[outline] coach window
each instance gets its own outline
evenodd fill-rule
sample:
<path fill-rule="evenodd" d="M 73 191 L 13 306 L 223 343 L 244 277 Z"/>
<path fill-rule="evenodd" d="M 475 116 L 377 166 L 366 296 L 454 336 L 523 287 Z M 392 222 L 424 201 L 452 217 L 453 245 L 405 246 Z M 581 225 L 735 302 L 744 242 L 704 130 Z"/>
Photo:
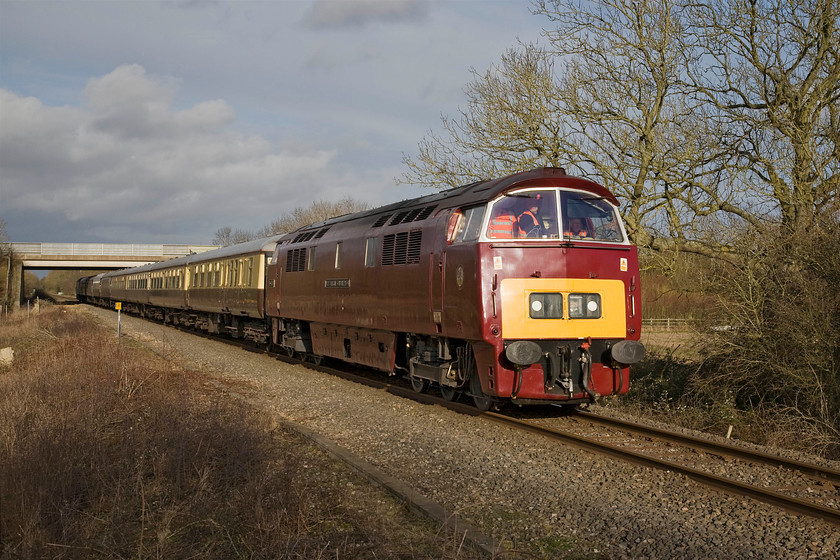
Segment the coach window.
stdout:
<path fill-rule="evenodd" d="M 341 249 L 342 243 L 337 241 L 336 245 L 335 258 L 335 269 L 340 269 L 341 267 Z"/>
<path fill-rule="evenodd" d="M 248 273 L 247 286 L 250 287 L 252 286 L 253 278 L 253 257 L 248 258 Z"/>
<path fill-rule="evenodd" d="M 373 267 L 376 265 L 377 237 L 372 237 L 366 239 L 365 258 L 365 267 Z"/>

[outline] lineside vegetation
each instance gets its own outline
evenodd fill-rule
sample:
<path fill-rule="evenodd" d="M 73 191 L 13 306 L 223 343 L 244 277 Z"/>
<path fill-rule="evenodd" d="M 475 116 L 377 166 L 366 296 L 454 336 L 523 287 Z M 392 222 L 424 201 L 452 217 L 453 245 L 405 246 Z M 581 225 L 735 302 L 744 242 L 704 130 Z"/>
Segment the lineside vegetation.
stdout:
<path fill-rule="evenodd" d="M 119 341 L 76 311 L 51 307 L 27 320 L 25 312 L 0 323 L 0 347 L 13 347 L 15 361 L 0 368 L 0 558 L 249 558 L 425 558 L 470 559 L 478 557 L 453 536 L 410 515 L 405 508 L 289 432 L 274 424 L 268 416 L 208 385 L 204 377 L 125 339 Z"/>

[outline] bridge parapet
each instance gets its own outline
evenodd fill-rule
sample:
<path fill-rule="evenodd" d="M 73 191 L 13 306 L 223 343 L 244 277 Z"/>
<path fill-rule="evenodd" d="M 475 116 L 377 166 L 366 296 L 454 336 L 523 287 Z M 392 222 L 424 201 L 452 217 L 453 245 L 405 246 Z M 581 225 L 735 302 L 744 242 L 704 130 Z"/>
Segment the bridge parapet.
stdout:
<path fill-rule="evenodd" d="M 8 243 L 15 254 L 23 256 L 96 256 L 121 257 L 155 257 L 158 261 L 162 258 L 170 258 L 187 255 L 193 253 L 199 253 L 218 248 L 218 246 L 208 245 L 162 244 L 119 244 L 97 243 L 51 243 L 39 242 L 29 243 Z"/>

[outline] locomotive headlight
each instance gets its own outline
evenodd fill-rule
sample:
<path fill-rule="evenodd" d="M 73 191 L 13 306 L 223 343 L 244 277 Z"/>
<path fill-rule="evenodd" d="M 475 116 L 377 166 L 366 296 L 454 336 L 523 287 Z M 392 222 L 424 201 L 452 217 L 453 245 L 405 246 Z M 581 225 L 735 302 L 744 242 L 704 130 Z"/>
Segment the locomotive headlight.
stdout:
<path fill-rule="evenodd" d="M 563 316 L 563 301 L 562 294 L 558 293 L 531 293 L 529 296 L 529 316 L 533 319 L 561 319 Z"/>
<path fill-rule="evenodd" d="M 569 314 L 571 319 L 596 319 L 601 317 L 601 298 L 600 294 L 584 294 L 574 293 L 569 295 Z"/>

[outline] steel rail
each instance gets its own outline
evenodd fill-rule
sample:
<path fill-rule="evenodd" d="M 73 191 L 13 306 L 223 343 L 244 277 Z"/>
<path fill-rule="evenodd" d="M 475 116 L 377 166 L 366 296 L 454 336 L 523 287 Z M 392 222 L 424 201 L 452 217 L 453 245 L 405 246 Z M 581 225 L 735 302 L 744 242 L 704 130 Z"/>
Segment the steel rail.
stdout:
<path fill-rule="evenodd" d="M 713 452 L 737 458 L 761 462 L 774 466 L 795 470 L 833 482 L 840 483 L 840 471 L 829 468 L 754 450 L 739 447 L 729 444 L 716 442 L 698 437 L 628 421 L 599 415 L 586 411 L 575 410 L 574 414 L 592 422 L 619 428 L 624 430 L 665 440 L 679 442 L 706 449 Z"/>
<path fill-rule="evenodd" d="M 770 490 L 715 475 L 640 453 L 619 448 L 567 432 L 539 426 L 496 413 L 486 412 L 484 416 L 500 424 L 527 431 L 554 439 L 562 440 L 588 450 L 645 466 L 677 472 L 703 484 L 729 492 L 751 497 L 763 502 L 797 513 L 819 518 L 834 524 L 840 525 L 840 510 L 834 509 L 810 502 L 786 496 Z"/>

